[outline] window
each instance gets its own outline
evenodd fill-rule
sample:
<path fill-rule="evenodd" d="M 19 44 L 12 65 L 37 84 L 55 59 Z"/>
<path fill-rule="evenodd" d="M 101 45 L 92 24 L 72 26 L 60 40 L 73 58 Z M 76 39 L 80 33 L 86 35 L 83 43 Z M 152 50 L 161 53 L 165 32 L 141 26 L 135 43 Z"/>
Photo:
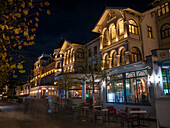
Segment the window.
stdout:
<path fill-rule="evenodd" d="M 169 12 L 169 9 L 168 2 L 165 3 L 160 6 L 160 9 L 158 9 L 158 16 L 161 16 Z"/>
<path fill-rule="evenodd" d="M 126 91 L 127 103 L 149 103 L 148 89 L 147 80 L 147 74 L 146 72 L 148 71 L 140 71 L 136 72 L 126 73 Z"/>
<path fill-rule="evenodd" d="M 97 53 L 97 46 L 94 46 L 93 51 L 93 55 L 96 55 Z"/>
<path fill-rule="evenodd" d="M 92 56 L 91 51 L 91 49 L 89 49 L 88 52 L 88 56 L 91 57 Z"/>
<path fill-rule="evenodd" d="M 120 103 L 124 102 L 124 95 L 123 80 L 121 79 L 119 80 L 115 79 L 115 80 L 108 83 L 107 86 L 107 102 L 115 102 Z M 117 76 L 116 74 L 115 77 Z"/>
<path fill-rule="evenodd" d="M 115 67 L 117 65 L 116 56 L 116 52 L 113 52 L 112 57 L 112 67 Z"/>
<path fill-rule="evenodd" d="M 72 61 L 74 61 L 74 51 L 72 51 L 71 58 Z"/>
<path fill-rule="evenodd" d="M 86 97 L 92 97 L 93 87 L 93 85 L 91 83 L 87 83 L 86 86 Z M 94 93 L 99 93 L 99 84 L 98 83 L 94 83 L 94 89 Z"/>
<path fill-rule="evenodd" d="M 79 48 L 78 50 L 77 48 L 76 54 L 77 56 L 75 57 L 82 59 L 84 58 L 84 51 L 83 50 Z"/>
<path fill-rule="evenodd" d="M 154 38 L 153 37 L 152 27 L 148 26 L 147 27 L 148 37 L 150 38 Z"/>
<path fill-rule="evenodd" d="M 114 23 L 112 26 L 111 24 L 110 31 L 110 35 L 111 39 L 115 39 L 116 37 L 116 31 Z"/>
<path fill-rule="evenodd" d="M 120 65 L 124 65 L 125 63 L 125 48 L 123 48 L 120 53 Z"/>
<path fill-rule="evenodd" d="M 82 96 L 82 85 L 74 85 L 76 86 L 72 86 L 69 90 L 69 97 L 72 98 L 81 98 Z"/>
<path fill-rule="evenodd" d="M 132 61 L 131 59 L 132 62 L 137 62 L 141 60 L 141 54 L 139 49 L 135 47 L 134 46 L 131 50 L 131 55 L 132 59 L 131 57 Z"/>
<path fill-rule="evenodd" d="M 170 24 L 166 23 L 168 24 L 164 24 L 161 28 L 161 39 L 164 39 L 170 37 Z"/>
<path fill-rule="evenodd" d="M 129 20 L 129 32 L 134 34 L 138 34 L 138 27 L 135 21 L 133 20 Z"/>
<path fill-rule="evenodd" d="M 103 47 L 107 46 L 108 44 L 108 35 L 109 33 L 107 28 L 104 32 L 103 37 Z"/>
<path fill-rule="evenodd" d="M 120 20 L 118 24 L 119 34 L 120 35 L 122 35 L 124 32 L 124 24 L 123 20 Z"/>
<path fill-rule="evenodd" d="M 105 61 L 104 65 L 104 69 L 108 69 L 109 65 L 109 56 L 108 53 L 105 57 L 104 63 Z"/>

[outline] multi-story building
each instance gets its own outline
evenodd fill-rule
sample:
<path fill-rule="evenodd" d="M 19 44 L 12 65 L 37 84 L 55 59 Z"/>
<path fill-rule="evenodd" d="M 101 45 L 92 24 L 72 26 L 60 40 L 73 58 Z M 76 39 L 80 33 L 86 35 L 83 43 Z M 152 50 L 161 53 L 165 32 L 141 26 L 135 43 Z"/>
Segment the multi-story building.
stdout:
<path fill-rule="evenodd" d="M 54 60 L 55 60 L 54 65 L 55 67 L 54 84 L 63 73 L 72 72 L 76 76 L 77 71 L 86 71 L 89 67 L 87 61 L 96 56 L 100 61 L 102 65 L 101 68 L 102 71 L 108 72 L 107 81 L 102 79 L 95 79 L 94 84 L 96 86 L 92 86 L 88 80 L 69 89 L 68 93 L 69 98 L 81 98 L 83 100 L 92 95 L 93 89 L 95 94 L 99 92 L 104 106 L 110 105 L 114 105 L 115 108 L 123 109 L 125 107 L 132 105 L 147 109 L 149 111 L 154 110 L 155 98 L 170 92 L 170 49 L 170 14 L 169 10 L 170 0 L 164 0 L 159 2 L 154 2 L 154 8 L 145 12 L 141 13 L 135 10 L 128 8 L 119 8 L 107 7 L 101 17 L 92 31 L 100 34 L 100 36 L 84 45 L 73 41 L 66 40 L 62 40 L 54 51 L 55 55 Z M 35 71 L 34 78 L 35 86 L 38 86 L 38 82 L 40 82 L 43 76 L 40 72 L 40 67 L 37 65 L 44 62 L 40 58 L 35 64 L 34 73 Z M 81 73 L 81 78 L 86 76 Z"/>
<path fill-rule="evenodd" d="M 37 98 L 45 97 L 49 95 L 56 95 L 56 86 L 54 84 L 54 75 L 56 70 L 55 69 L 55 61 L 53 61 L 53 57 L 51 55 L 47 54 L 42 54 L 34 64 L 34 68 L 33 69 L 31 78 L 30 83 L 31 85 L 30 96 L 33 96 Z"/>
<path fill-rule="evenodd" d="M 86 58 L 86 50 L 84 46 L 80 43 L 79 43 L 72 41 L 66 40 L 59 43 L 62 43 L 62 45 L 61 47 L 54 50 L 55 54 L 55 58 L 54 59 L 56 63 L 55 64 L 56 71 L 55 76 L 55 81 L 56 83 L 59 76 L 60 78 L 60 74 L 63 72 L 64 73 L 72 72 L 72 73 L 76 72 L 80 70 L 85 70 L 86 66 L 85 62 Z M 81 84 L 77 84 L 77 85 L 70 88 L 68 96 L 71 97 L 82 97 L 82 86 Z M 59 92 L 59 94 L 62 94 L 62 92 Z"/>

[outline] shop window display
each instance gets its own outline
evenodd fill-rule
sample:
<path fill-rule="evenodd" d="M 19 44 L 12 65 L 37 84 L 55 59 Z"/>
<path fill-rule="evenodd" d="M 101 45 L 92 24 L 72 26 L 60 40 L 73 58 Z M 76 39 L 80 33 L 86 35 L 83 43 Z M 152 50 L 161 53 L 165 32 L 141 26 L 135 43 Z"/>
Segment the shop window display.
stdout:
<path fill-rule="evenodd" d="M 148 95 L 148 91 L 147 78 L 146 71 L 140 71 L 138 72 L 126 73 L 126 91 L 127 103 L 149 103 Z"/>
<path fill-rule="evenodd" d="M 147 71 L 145 70 L 141 71 L 137 71 L 128 73 L 125 73 L 117 75 L 110 76 L 107 85 L 107 102 L 117 103 L 136 104 L 148 104 L 150 103 L 149 94 L 148 96 L 149 91 L 148 90 L 147 75 Z M 124 90 L 125 89 L 127 90 Z"/>
<path fill-rule="evenodd" d="M 77 85 L 75 86 L 71 86 L 73 87 L 69 89 L 69 97 L 71 98 L 75 98 L 82 97 L 82 85 Z"/>
<path fill-rule="evenodd" d="M 115 102 L 120 103 L 124 102 L 124 94 L 123 83 L 122 74 L 118 74 L 120 75 L 116 75 L 110 76 L 110 80 L 112 80 L 108 82 L 107 85 L 107 102 Z"/>

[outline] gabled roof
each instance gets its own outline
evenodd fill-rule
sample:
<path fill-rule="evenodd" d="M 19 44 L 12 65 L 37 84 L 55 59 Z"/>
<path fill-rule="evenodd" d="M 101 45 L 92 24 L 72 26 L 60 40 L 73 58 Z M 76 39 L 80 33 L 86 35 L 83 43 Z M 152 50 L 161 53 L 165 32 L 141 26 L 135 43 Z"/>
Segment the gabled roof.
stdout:
<path fill-rule="evenodd" d="M 96 25 L 92 31 L 93 32 L 99 33 L 98 28 L 99 30 L 99 28 L 102 24 L 111 10 L 116 10 L 114 11 L 119 10 L 125 10 L 136 14 L 137 15 L 141 15 L 141 13 L 130 8 L 122 7 L 106 7 L 103 13 L 98 21 Z"/>
<path fill-rule="evenodd" d="M 56 49 L 61 48 L 64 43 L 64 40 L 61 36 L 61 39 L 59 43 L 57 45 Z"/>

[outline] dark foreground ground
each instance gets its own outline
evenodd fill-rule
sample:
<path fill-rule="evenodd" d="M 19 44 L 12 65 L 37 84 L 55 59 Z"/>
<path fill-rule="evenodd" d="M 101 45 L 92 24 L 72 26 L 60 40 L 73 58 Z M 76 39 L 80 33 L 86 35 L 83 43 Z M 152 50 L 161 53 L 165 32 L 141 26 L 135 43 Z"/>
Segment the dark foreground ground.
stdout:
<path fill-rule="evenodd" d="M 24 109 L 22 104 L 12 104 L 0 103 L 0 110 L 2 110 L 2 112 L 0 112 L 0 128 L 121 128 L 121 125 L 120 120 L 118 117 L 117 121 L 108 123 L 109 122 L 104 122 L 104 124 L 102 120 L 97 120 L 97 122 L 95 124 L 92 119 L 92 115 L 88 115 L 90 116 L 85 118 L 84 117 L 80 117 L 76 118 L 75 114 L 67 114 L 63 112 L 61 112 L 53 114 L 47 114 L 49 113 L 43 114 L 35 111 L 33 112 L 24 112 Z M 156 122 L 146 122 L 146 123 L 148 126 L 148 128 L 156 128 Z M 127 126 L 124 127 L 127 128 Z"/>

